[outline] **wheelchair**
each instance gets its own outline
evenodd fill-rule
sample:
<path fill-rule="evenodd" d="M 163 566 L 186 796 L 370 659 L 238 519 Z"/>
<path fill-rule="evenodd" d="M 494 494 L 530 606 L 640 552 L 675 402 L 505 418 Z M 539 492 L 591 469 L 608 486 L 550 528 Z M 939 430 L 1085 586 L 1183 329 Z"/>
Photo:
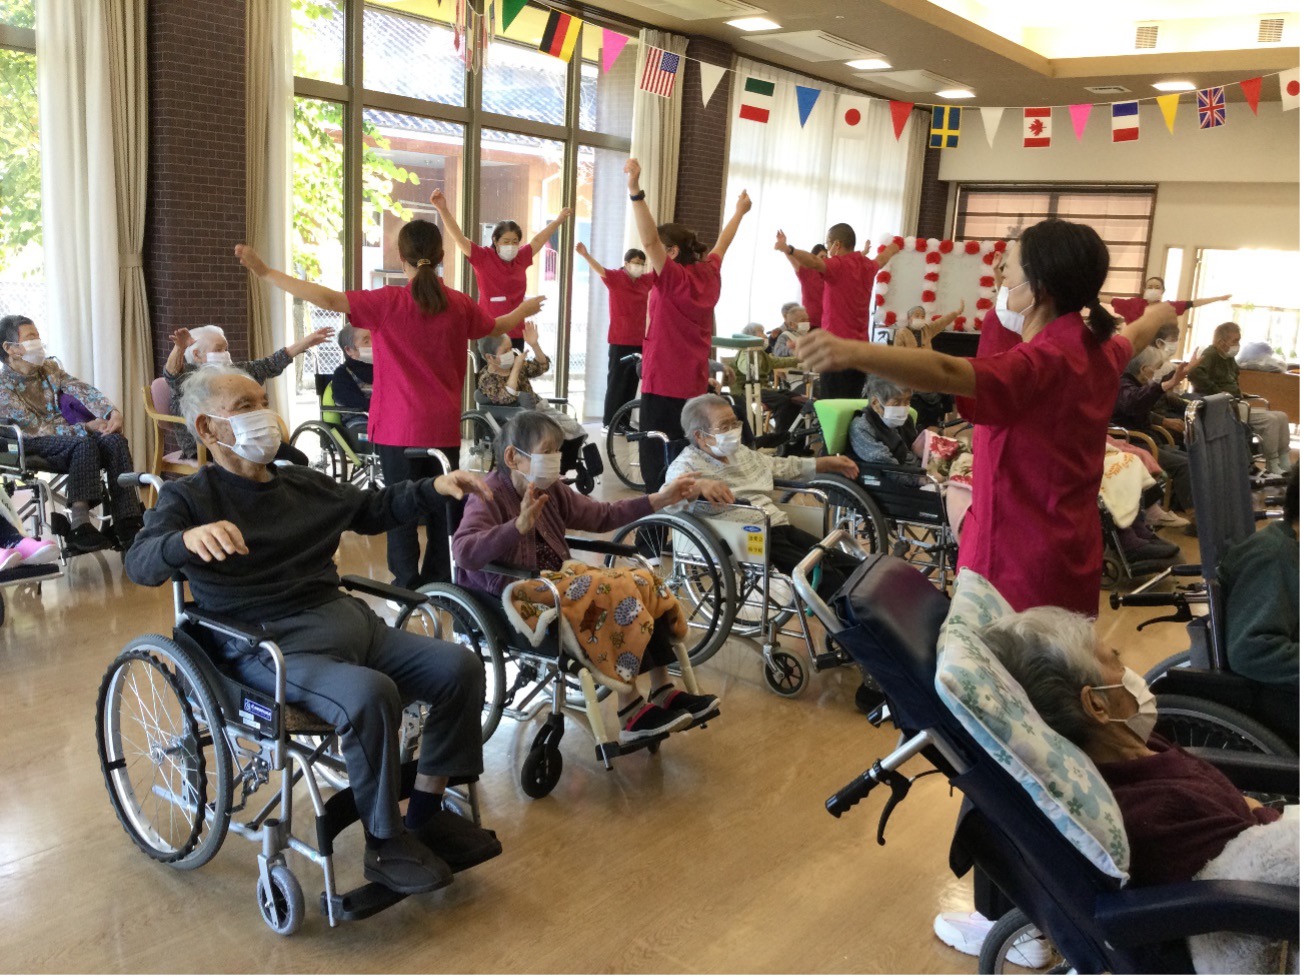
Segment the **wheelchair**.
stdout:
<path fill-rule="evenodd" d="M 180 870 L 198 869 L 216 855 L 230 831 L 259 845 L 256 897 L 261 918 L 276 934 L 289 936 L 300 928 L 306 908 L 302 888 L 285 857 L 294 851 L 321 868 L 325 885 L 318 904 L 330 924 L 369 917 L 406 897 L 374 882 L 344 893 L 338 890 L 333 859 L 335 837 L 358 818 L 334 727 L 286 701 L 284 660 L 279 648 L 255 627 L 203 612 L 185 600 L 184 577 L 173 577 L 174 627 L 171 636 L 147 635 L 131 640 L 107 668 L 96 701 L 96 742 L 101 769 L 113 809 L 127 834 L 146 856 Z M 231 638 L 268 653 L 275 667 L 275 694 L 268 695 L 237 682 L 222 672 L 210 652 Z M 405 710 L 400 745 L 404 798 L 412 791 L 423 709 L 415 703 Z M 347 591 L 398 601 L 410 608 L 423 602 L 423 595 L 348 575 L 341 580 Z M 473 781 L 449 790 L 446 803 L 479 824 L 478 801 Z M 308 835 L 295 833 L 295 789 L 305 787 L 315 818 Z M 162 489 L 161 478 L 124 474 L 123 480 Z M 276 787 L 261 807 L 253 795 L 275 779 Z M 322 786 L 341 788 L 327 797 Z"/>
<path fill-rule="evenodd" d="M 1199 518 L 1200 565 L 1178 566 L 1127 594 L 1111 594 L 1111 607 L 1170 607 L 1174 613 L 1142 622 L 1138 630 L 1160 622 L 1183 623 L 1190 639 L 1189 649 L 1166 658 L 1145 675 L 1158 697 L 1160 733 L 1181 745 L 1212 746 L 1282 755 L 1296 755 L 1299 742 L 1299 691 L 1261 684 L 1229 671 L 1225 632 L 1225 607 L 1217 570 L 1230 547 L 1255 532 L 1255 521 L 1268 513 L 1254 510 L 1250 481 L 1245 477 L 1249 449 L 1235 416 L 1235 403 L 1227 394 L 1192 401 L 1187 407 L 1186 436 L 1192 472 L 1192 487 Z M 1197 582 L 1180 584 L 1171 593 L 1158 589 L 1161 583 L 1193 577 Z"/>
<path fill-rule="evenodd" d="M 965 798 L 950 858 L 957 876 L 974 867 L 983 871 L 1018 908 L 995 925 L 980 956 L 980 973 L 999 973 L 1016 965 L 1005 953 L 1034 927 L 1052 942 L 1059 957 L 1049 972 L 1106 973 L 1190 973 L 1194 967 L 1183 940 L 1190 935 L 1219 931 L 1251 933 L 1283 941 L 1298 938 L 1299 894 L 1297 887 L 1254 882 L 1207 880 L 1141 887 L 1124 886 L 1126 859 L 1100 842 L 1064 834 L 1051 813 L 1058 802 L 1044 784 L 1035 789 L 1023 775 L 1036 779 L 1019 753 L 983 726 L 981 736 L 962 721 L 960 707 L 942 695 L 938 647 L 944 625 L 950 628 L 948 599 L 905 562 L 889 556 L 870 555 L 831 606 L 816 596 L 809 579 L 822 554 L 817 549 L 793 571 L 794 584 L 815 615 L 881 685 L 902 738 L 897 748 L 828 798 L 825 810 L 839 818 L 881 785 L 890 791 L 880 817 L 877 841 L 885 845 L 887 821 L 918 779 L 902 772 L 903 764 L 922 754 Z M 1221 768 L 1240 788 L 1298 795 L 1299 773 L 1297 761 L 1204 750 L 1200 755 Z M 980 705 L 991 694 L 980 689 L 976 694 Z"/>
<path fill-rule="evenodd" d="M 308 456 L 310 466 L 326 474 L 337 482 L 350 483 L 360 488 L 376 488 L 384 484 L 378 456 L 363 430 L 358 432 L 346 422 L 368 417 L 367 412 L 340 407 L 334 403 L 331 374 L 313 374 L 319 403 L 319 418 L 302 422 L 291 435 L 288 443 Z"/>

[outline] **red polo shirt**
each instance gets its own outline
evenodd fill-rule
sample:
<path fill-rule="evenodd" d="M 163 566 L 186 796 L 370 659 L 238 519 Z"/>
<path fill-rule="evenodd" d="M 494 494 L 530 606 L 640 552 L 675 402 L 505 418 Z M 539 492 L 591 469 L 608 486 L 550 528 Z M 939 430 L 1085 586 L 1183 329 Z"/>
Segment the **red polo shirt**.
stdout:
<path fill-rule="evenodd" d="M 506 262 L 501 259 L 494 248 L 473 244 L 469 260 L 476 277 L 479 297 L 478 304 L 490 317 L 495 319 L 512 311 L 519 306 L 525 297 L 527 287 L 526 272 L 533 262 L 534 255 L 532 247 L 527 243 L 521 245 L 517 254 L 511 262 Z M 508 334 L 513 338 L 523 337 L 523 324 Z"/>
<path fill-rule="evenodd" d="M 649 297 L 649 324 L 644 346 L 642 389 L 645 393 L 680 399 L 688 399 L 706 392 L 713 326 L 713 310 L 719 299 L 721 284 L 719 256 L 713 254 L 687 267 L 669 259 L 656 276 Z"/>
<path fill-rule="evenodd" d="M 606 269 L 602 280 L 608 291 L 609 305 L 609 327 L 607 340 L 610 345 L 643 346 L 647 327 L 648 299 L 655 276 L 647 272 L 638 279 L 632 278 L 623 267 Z"/>
<path fill-rule="evenodd" d="M 802 304 L 808 314 L 812 329 L 820 329 L 823 316 L 823 309 L 825 286 L 824 276 L 817 270 L 800 266 L 795 271 L 800 287 L 800 291 Z"/>
<path fill-rule="evenodd" d="M 1142 297 L 1128 297 L 1126 298 L 1113 298 L 1110 303 L 1115 313 L 1123 318 L 1129 324 L 1141 317 L 1151 303 Z M 1183 314 L 1191 307 L 1190 301 L 1176 301 L 1171 303 L 1179 316 Z"/>
<path fill-rule="evenodd" d="M 875 277 L 879 269 L 878 263 L 857 250 L 833 257 L 825 257 L 822 328 L 840 337 L 868 342 L 870 314 L 870 305 Z"/>
<path fill-rule="evenodd" d="M 444 287 L 449 306 L 433 317 L 423 312 L 412 298 L 409 286 L 389 286 L 378 289 L 347 292 L 351 325 L 371 332 L 374 351 L 374 384 L 369 414 L 369 437 L 374 443 L 389 446 L 446 448 L 460 446 L 461 401 L 466 368 L 468 342 L 491 334 L 495 327 L 494 319 L 463 293 Z"/>

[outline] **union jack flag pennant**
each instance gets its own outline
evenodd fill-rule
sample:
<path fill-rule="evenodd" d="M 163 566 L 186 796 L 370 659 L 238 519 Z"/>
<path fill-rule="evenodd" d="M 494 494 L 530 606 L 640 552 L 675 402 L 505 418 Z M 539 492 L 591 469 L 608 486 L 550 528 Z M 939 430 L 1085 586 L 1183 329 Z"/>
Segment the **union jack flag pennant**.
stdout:
<path fill-rule="evenodd" d="M 1226 110 L 1225 93 L 1223 87 L 1216 87 L 1197 91 L 1197 108 L 1199 120 L 1199 128 L 1204 129 L 1220 127 L 1226 123 Z"/>

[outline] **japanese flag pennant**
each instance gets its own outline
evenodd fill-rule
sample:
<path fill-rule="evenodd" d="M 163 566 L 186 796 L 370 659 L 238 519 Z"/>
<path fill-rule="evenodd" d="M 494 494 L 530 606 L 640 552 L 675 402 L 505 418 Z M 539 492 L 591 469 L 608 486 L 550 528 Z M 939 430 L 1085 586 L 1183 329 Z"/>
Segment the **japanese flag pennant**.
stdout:
<path fill-rule="evenodd" d="M 1052 123 L 1051 107 L 1024 107 L 1024 148 L 1047 148 L 1051 145 Z"/>
<path fill-rule="evenodd" d="M 768 123 L 774 101 L 775 83 L 752 77 L 747 77 L 743 89 L 739 114 L 739 118 L 762 123 Z"/>
<path fill-rule="evenodd" d="M 929 140 L 929 148 L 945 149 L 958 147 L 960 137 L 961 115 L 961 109 L 957 106 L 950 106 L 934 105 L 933 109 Z"/>
<path fill-rule="evenodd" d="M 1197 91 L 1197 110 L 1199 118 L 1199 128 L 1204 129 L 1220 127 L 1226 123 L 1226 105 L 1224 87 L 1214 87 Z"/>
<path fill-rule="evenodd" d="M 1139 137 L 1139 103 L 1135 101 L 1113 103 L 1111 107 L 1112 123 L 1112 141 L 1116 143 L 1120 142 L 1137 141 Z"/>
<path fill-rule="evenodd" d="M 843 94 L 838 96 L 835 113 L 835 131 L 838 136 L 846 138 L 863 138 L 867 137 L 870 101 L 869 97 Z"/>
<path fill-rule="evenodd" d="M 648 46 L 643 72 L 639 84 L 640 89 L 662 97 L 670 97 L 681 62 L 680 56 L 656 47 Z"/>
<path fill-rule="evenodd" d="M 1281 102 L 1283 111 L 1299 110 L 1300 101 L 1300 90 L 1299 67 L 1282 72 L 1278 75 L 1280 86 Z"/>

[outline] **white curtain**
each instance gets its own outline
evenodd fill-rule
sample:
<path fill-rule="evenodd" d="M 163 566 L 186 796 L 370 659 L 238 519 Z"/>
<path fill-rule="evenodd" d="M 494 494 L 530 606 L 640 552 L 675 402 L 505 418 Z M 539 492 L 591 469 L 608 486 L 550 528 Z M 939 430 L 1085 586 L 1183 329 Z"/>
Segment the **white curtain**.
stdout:
<path fill-rule="evenodd" d="M 46 298 L 49 321 L 38 324 L 44 338 L 68 371 L 102 390 L 118 406 L 126 405 L 123 377 L 117 190 L 115 184 L 112 87 L 104 3 L 81 0 L 37 0 L 38 103 L 41 121 L 42 199 Z"/>
<path fill-rule="evenodd" d="M 636 67 L 634 113 L 631 140 L 631 155 L 639 160 L 642 168 L 641 186 L 646 193 L 649 207 L 659 223 L 672 222 L 675 208 L 681 126 L 682 94 L 687 65 L 687 38 L 666 32 L 645 29 L 640 32 L 638 56 Z M 663 97 L 639 89 L 649 46 L 680 55 L 680 66 L 670 97 Z M 630 246 L 639 246 L 631 212 L 626 227 Z"/>
<path fill-rule="evenodd" d="M 249 0 L 246 8 L 247 44 L 246 74 L 247 146 L 246 237 L 272 268 L 288 267 L 290 168 L 290 139 L 293 106 L 290 5 L 280 0 Z M 287 326 L 290 320 L 287 294 L 250 275 L 250 353 L 253 358 L 266 357 L 288 343 Z M 291 396 L 290 385 L 296 370 L 293 366 L 266 386 L 272 407 L 284 415 Z"/>
<path fill-rule="evenodd" d="M 752 321 L 777 326 L 781 304 L 801 300 L 798 283 L 785 257 L 772 249 L 777 229 L 783 228 L 791 244 L 806 250 L 824 241 L 828 226 L 839 221 L 851 224 L 861 242 L 868 236 L 877 242 L 886 233 L 900 234 L 915 222 L 923 147 L 919 114 L 913 111 L 899 142 L 895 139 L 888 102 L 870 99 L 867 136 L 862 139 L 840 138 L 834 132 L 834 112 L 838 93 L 848 90 L 738 57 L 735 62 L 725 211 L 729 213 L 738 194 L 745 189 L 754 201 L 726 258 L 720 304 L 717 308 L 717 332 L 727 336 Z M 776 83 L 768 123 L 762 124 L 737 118 L 747 76 Z M 804 128 L 800 123 L 796 93 L 795 84 L 822 90 Z"/>

